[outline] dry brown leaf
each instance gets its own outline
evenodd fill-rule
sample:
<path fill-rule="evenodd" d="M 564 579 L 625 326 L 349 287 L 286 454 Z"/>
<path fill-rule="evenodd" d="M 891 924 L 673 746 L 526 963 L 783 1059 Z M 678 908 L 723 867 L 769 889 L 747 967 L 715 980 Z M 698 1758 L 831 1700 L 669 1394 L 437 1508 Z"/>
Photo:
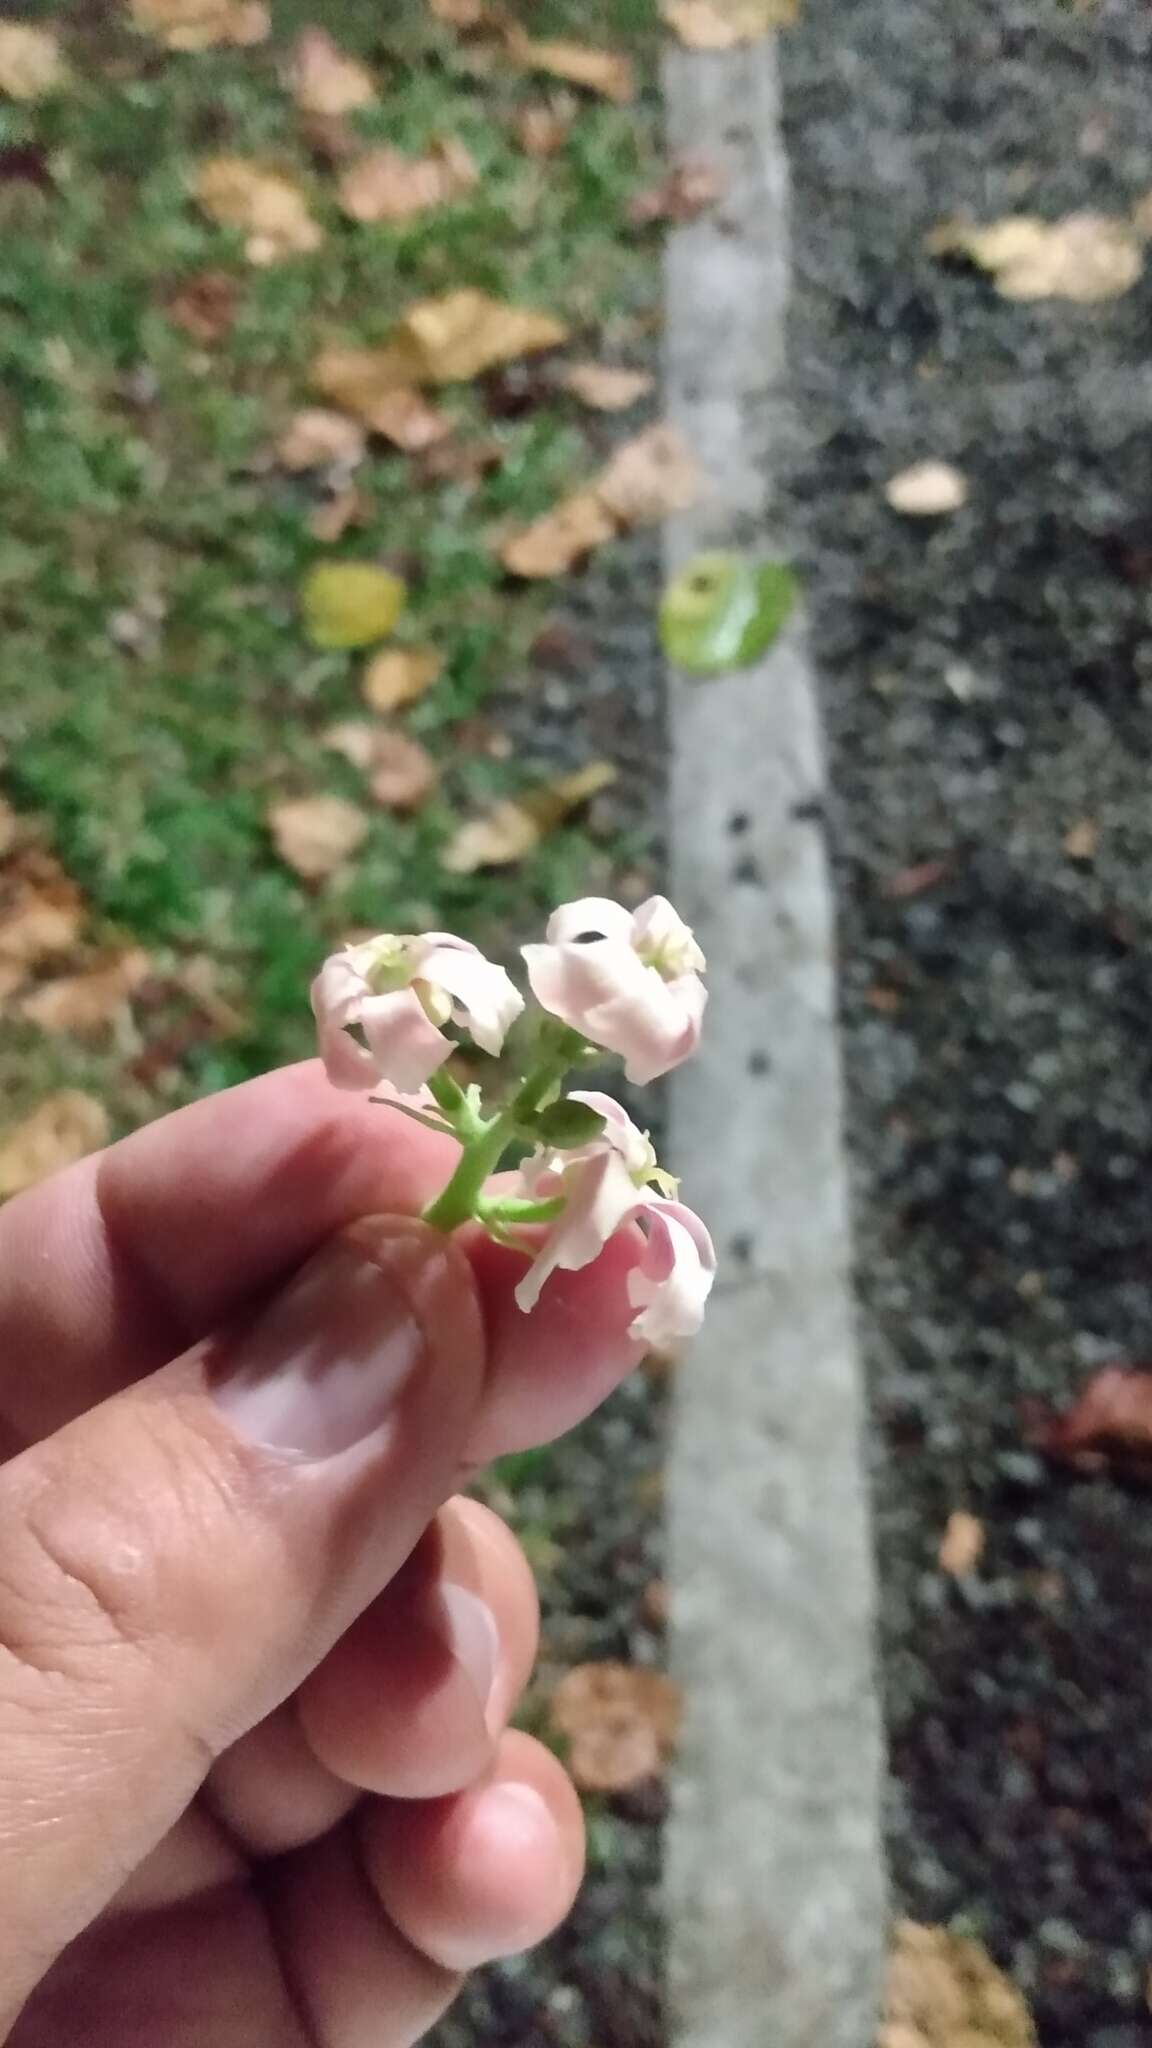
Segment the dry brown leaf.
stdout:
<path fill-rule="evenodd" d="M 404 452 L 420 452 L 447 438 L 453 423 L 412 384 L 416 367 L 412 354 L 390 346 L 378 349 L 337 346 L 325 347 L 312 365 L 311 380 L 315 389 Z"/>
<path fill-rule="evenodd" d="M 64 1090 L 45 1099 L 27 1118 L 0 1136 L 0 1199 L 7 1199 L 105 1144 L 109 1133 L 108 1114 L 96 1098 L 76 1090 Z"/>
<path fill-rule="evenodd" d="M 938 1561 L 941 1570 L 953 1577 L 968 1577 L 974 1572 L 983 1554 L 985 1546 L 985 1531 L 983 1523 L 974 1515 L 965 1510 L 955 1510 L 950 1515 L 939 1546 Z"/>
<path fill-rule="evenodd" d="M 0 796 L 0 859 L 5 858 L 15 845 L 19 834 L 19 823 L 16 814 L 6 799 Z"/>
<path fill-rule="evenodd" d="M 314 251 L 322 242 L 322 230 L 311 214 L 303 191 L 282 174 L 241 156 L 220 156 L 201 163 L 192 184 L 193 195 L 202 210 L 219 224 L 241 230 L 246 236 L 245 255 L 256 266 L 265 266 L 289 256 Z"/>
<path fill-rule="evenodd" d="M 573 125 L 575 110 L 557 101 L 547 101 L 526 107 L 515 117 L 514 132 L 521 147 L 527 155 L 535 159 L 546 159 L 558 153 L 567 141 Z"/>
<path fill-rule="evenodd" d="M 365 66 L 347 54 L 321 26 L 309 26 L 300 31 L 293 47 L 288 72 L 288 85 L 296 104 L 304 114 L 325 119 L 335 119 L 375 101 L 376 90 L 373 78 Z"/>
<path fill-rule="evenodd" d="M 917 463 L 892 476 L 884 486 L 884 497 L 893 509 L 907 517 L 938 517 L 961 508 L 967 499 L 968 487 L 966 476 L 952 465 L 933 458 Z"/>
<path fill-rule="evenodd" d="M 421 373 L 414 381 L 445 383 L 471 380 L 490 368 L 561 344 L 569 338 L 565 325 L 551 315 L 502 302 L 477 289 L 466 287 L 409 306 L 400 326 L 399 338 L 415 350 Z"/>
<path fill-rule="evenodd" d="M 928 251 L 941 256 L 960 254 L 991 274 L 1001 297 L 1024 301 L 1059 298 L 1087 304 L 1120 296 L 1135 284 L 1144 268 L 1141 234 L 1129 221 L 1086 211 L 1050 223 L 1031 216 L 1011 216 L 984 226 L 961 221 L 944 223 L 927 237 Z"/>
<path fill-rule="evenodd" d="M 223 339 L 230 332 L 237 314 L 239 298 L 239 282 L 231 273 L 216 269 L 207 269 L 185 278 L 169 292 L 164 302 L 164 310 L 170 321 L 202 346 L 211 346 Z"/>
<path fill-rule="evenodd" d="M 353 526 L 366 524 L 372 509 L 372 502 L 355 484 L 348 483 L 338 488 L 310 513 L 307 523 L 310 534 L 321 543 L 331 544 L 337 541 Z"/>
<path fill-rule="evenodd" d="M 361 692 L 366 703 L 377 712 L 390 713 L 421 697 L 438 678 L 442 670 L 442 660 L 435 650 L 424 648 L 382 650 L 368 662 L 361 680 Z"/>
<path fill-rule="evenodd" d="M 886 875 L 880 883 L 880 893 L 889 900 L 898 901 L 911 900 L 937 886 L 948 877 L 952 869 L 952 862 L 945 858 L 935 858 L 910 865 Z"/>
<path fill-rule="evenodd" d="M 271 806 L 266 816 L 277 851 L 286 864 L 305 880 L 320 880 L 332 874 L 358 850 L 369 830 L 369 819 L 359 807 L 335 795 L 321 795 L 285 800 Z"/>
<path fill-rule="evenodd" d="M 261 0 L 129 0 L 129 9 L 135 28 L 160 40 L 169 49 L 194 52 L 225 44 L 242 47 L 255 46 L 268 38 L 271 25 L 269 7 Z"/>
<path fill-rule="evenodd" d="M 616 412 L 630 408 L 653 389 L 654 379 L 648 372 L 589 361 L 569 363 L 558 372 L 555 382 L 593 409 L 606 412 Z"/>
<path fill-rule="evenodd" d="M 433 16 L 443 24 L 459 29 L 470 30 L 499 25 L 503 18 L 502 11 L 491 6 L 488 0 L 428 0 L 429 9 Z"/>
<path fill-rule="evenodd" d="M 500 547 L 500 559 L 508 572 L 526 579 L 550 578 L 565 572 L 588 553 L 615 535 L 618 525 L 607 511 L 594 487 L 571 494 L 531 524 L 508 537 Z"/>
<path fill-rule="evenodd" d="M 694 457 L 677 428 L 658 423 L 621 446 L 597 480 L 596 489 L 601 503 L 619 524 L 628 527 L 658 522 L 671 514 L 687 509 L 699 495 L 700 477 Z"/>
<path fill-rule="evenodd" d="M 48 96 L 64 87 L 68 83 L 69 73 L 59 41 L 51 31 L 14 20 L 0 19 L 0 94 L 21 102 L 32 102 Z"/>
<path fill-rule="evenodd" d="M 699 51 L 724 51 L 759 40 L 775 30 L 796 22 L 800 0 L 662 0 L 660 14 L 685 46 Z"/>
<path fill-rule="evenodd" d="M 598 760 L 571 774 L 538 786 L 515 800 L 501 800 L 487 813 L 458 827 L 441 855 L 441 864 L 449 873 L 470 873 L 485 867 L 509 865 L 521 859 L 571 813 L 616 780 L 618 771 L 612 764 Z"/>
<path fill-rule="evenodd" d="M 981 1943 L 937 1927 L 925 1927 L 906 1920 L 898 1922 L 893 1934 L 877 2048 L 1037 2048 L 1037 2036 L 1023 1996 L 995 1964 Z"/>
<path fill-rule="evenodd" d="M 472 485 L 502 465 L 506 450 L 496 440 L 458 439 L 451 434 L 421 453 L 418 470 L 421 479 L 429 483 L 448 482 Z"/>
<path fill-rule="evenodd" d="M 477 167 L 464 145 L 449 137 L 424 156 L 413 158 L 386 144 L 370 150 L 349 165 L 339 181 L 338 200 L 344 213 L 361 224 L 399 223 L 451 203 L 472 189 L 478 181 Z"/>
<path fill-rule="evenodd" d="M 1079 861 L 1091 861 L 1095 856 L 1099 847 L 1100 829 L 1098 822 L 1090 818 L 1085 818 L 1072 825 L 1063 837 L 1062 846 L 1064 853 L 1071 859 Z"/>
<path fill-rule="evenodd" d="M 635 197 L 628 206 L 629 218 L 636 224 L 644 225 L 657 222 L 686 223 L 697 218 L 720 199 L 727 189 L 727 179 L 719 168 L 703 159 L 683 157 L 674 161 L 658 184 Z"/>
<path fill-rule="evenodd" d="M 322 744 L 337 752 L 367 777 L 374 800 L 392 810 L 407 811 L 418 809 L 431 794 L 439 778 L 438 768 L 426 749 L 408 735 L 391 728 L 362 721 L 344 721 L 332 727 L 322 736 Z"/>
<path fill-rule="evenodd" d="M 79 891 L 53 857 L 32 846 L 12 856 L 0 873 L 0 998 L 11 994 L 40 964 L 68 951 L 77 943 L 84 918 L 84 905 Z"/>
<path fill-rule="evenodd" d="M 335 467 L 347 470 L 356 466 L 365 456 L 366 437 L 362 426 L 344 412 L 325 408 L 305 408 L 293 415 L 276 444 L 276 456 L 281 465 L 292 472 Z"/>
<path fill-rule="evenodd" d="M 680 1688 L 664 1673 L 609 1661 L 578 1666 L 566 1673 L 557 1686 L 548 1707 L 553 1728 L 568 1740 L 568 1765 L 578 1789 L 607 1793 L 626 1791 L 658 1773 L 676 1744 L 681 1708 Z"/>
<path fill-rule="evenodd" d="M 507 37 L 507 47 L 514 60 L 526 70 L 543 73 L 607 98 L 618 104 L 627 104 L 635 98 L 636 84 L 634 68 L 630 59 L 622 53 L 567 40 L 542 40 L 530 38 L 518 29 L 511 29 Z"/>
<path fill-rule="evenodd" d="M 123 1014 L 131 998 L 152 972 L 148 955 L 139 948 L 126 948 L 93 964 L 78 973 L 56 978 L 39 985 L 19 1002 L 19 1014 L 48 1033 L 84 1037 L 107 1029 Z"/>
<path fill-rule="evenodd" d="M 383 395 L 372 411 L 374 431 L 405 453 L 422 453 L 445 441 L 452 432 L 452 420 L 415 389 L 402 389 Z"/>

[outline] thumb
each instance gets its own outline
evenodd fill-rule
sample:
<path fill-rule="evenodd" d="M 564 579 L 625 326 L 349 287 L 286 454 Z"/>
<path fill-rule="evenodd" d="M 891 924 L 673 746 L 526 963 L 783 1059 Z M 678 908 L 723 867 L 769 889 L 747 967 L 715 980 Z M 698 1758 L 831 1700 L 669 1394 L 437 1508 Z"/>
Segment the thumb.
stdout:
<path fill-rule="evenodd" d="M 452 1486 L 482 1386 L 483 1336 L 471 1271 L 459 1249 L 415 1221 L 379 1219 L 357 1224 L 330 1243 L 260 1312 L 71 1423 L 0 1471 L 0 2032 L 56 1955 L 99 1911 L 188 1805 L 216 1756 L 289 1694 L 393 1575 Z"/>

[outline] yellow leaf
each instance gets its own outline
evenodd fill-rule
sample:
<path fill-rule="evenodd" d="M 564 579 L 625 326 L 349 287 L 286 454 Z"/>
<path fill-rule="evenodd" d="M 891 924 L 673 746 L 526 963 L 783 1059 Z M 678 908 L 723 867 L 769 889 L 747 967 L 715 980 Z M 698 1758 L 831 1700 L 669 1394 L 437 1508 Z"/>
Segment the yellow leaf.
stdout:
<path fill-rule="evenodd" d="M 1095 819 L 1083 818 L 1071 826 L 1065 833 L 1062 840 L 1062 848 L 1067 857 L 1079 861 L 1091 861 L 1097 853 L 1100 837 L 1100 827 Z"/>
<path fill-rule="evenodd" d="M 36 101 L 62 89 L 69 82 L 69 74 L 58 39 L 50 31 L 13 20 L 0 19 L 0 94 L 21 102 Z"/>
<path fill-rule="evenodd" d="M 79 973 L 55 978 L 38 986 L 18 1004 L 22 1016 L 48 1033 L 84 1037 L 105 1030 L 124 1014 L 131 997 L 148 978 L 152 967 L 147 954 L 137 948 L 125 949 Z"/>
<path fill-rule="evenodd" d="M 593 762 L 576 772 L 532 789 L 516 800 L 501 800 L 487 813 L 460 826 L 441 855 L 441 865 L 450 873 L 467 874 L 484 867 L 510 865 L 521 859 L 572 812 L 616 780 L 618 770 L 609 762 Z"/>
<path fill-rule="evenodd" d="M 338 185 L 338 200 L 344 214 L 363 224 L 402 222 L 456 200 L 475 186 L 479 177 L 472 157 L 460 142 L 448 138 L 423 157 L 412 158 L 386 144 L 369 151 L 347 167 Z"/>
<path fill-rule="evenodd" d="M 269 9 L 263 0 L 130 0 L 129 9 L 135 28 L 155 37 L 170 49 L 193 52 L 224 44 L 246 47 L 258 44 L 267 39 L 271 25 Z"/>
<path fill-rule="evenodd" d="M 318 564 L 305 579 L 300 595 L 307 634 L 316 646 L 332 649 L 360 648 L 386 636 L 394 627 L 405 602 L 406 588 L 400 578 L 375 564 L 360 562 L 335 562 Z"/>
<path fill-rule="evenodd" d="M 775 30 L 796 22 L 800 0 L 662 0 L 660 14 L 685 46 L 700 51 L 724 51 L 759 40 Z"/>
<path fill-rule="evenodd" d="M 877 2048 L 1037 2048 L 1037 2036 L 1023 1996 L 993 1962 L 979 1941 L 953 1934 L 944 1928 L 921 1926 L 904 1919 L 894 1930 Z"/>
<path fill-rule="evenodd" d="M 553 316 L 500 301 L 479 290 L 467 287 L 410 306 L 401 321 L 397 337 L 400 345 L 413 347 L 421 370 L 416 382 L 444 383 L 471 380 L 491 367 L 562 344 L 567 338 L 567 328 Z"/>
<path fill-rule="evenodd" d="M 350 469 L 362 461 L 365 451 L 365 435 L 362 427 L 343 412 L 322 408 L 304 408 L 292 417 L 276 444 L 277 459 L 283 467 L 293 472 L 332 467 Z"/>
<path fill-rule="evenodd" d="M 595 484 L 601 503 L 620 525 L 628 527 L 654 523 L 689 507 L 699 495 L 700 481 L 697 464 L 682 436 L 670 425 L 655 425 L 621 446 Z"/>
<path fill-rule="evenodd" d="M 529 579 L 549 578 L 564 573 L 580 559 L 617 533 L 616 522 L 604 507 L 594 487 L 571 494 L 525 528 L 511 535 L 500 548 L 500 560 L 512 574 Z"/>
<path fill-rule="evenodd" d="M 321 795 L 276 803 L 268 811 L 268 823 L 278 854 L 295 873 L 307 880 L 321 880 L 332 874 L 356 852 L 368 832 L 368 819 L 358 807 L 337 796 Z"/>
<path fill-rule="evenodd" d="M 618 104 L 627 104 L 635 98 L 636 88 L 634 69 L 630 59 L 624 54 L 572 41 L 533 39 L 513 28 L 507 36 L 507 46 L 513 59 L 529 71 L 544 73 L 608 98 Z"/>
<path fill-rule="evenodd" d="M 101 1147 L 108 1137 L 108 1117 L 102 1104 L 93 1097 L 76 1090 L 64 1090 L 45 1099 L 28 1117 L 0 1137 L 0 1199 L 6 1199 Z"/>
<path fill-rule="evenodd" d="M 613 412 L 629 409 L 653 389 L 654 379 L 648 372 L 589 361 L 569 363 L 557 375 L 556 382 L 594 410 Z"/>
<path fill-rule="evenodd" d="M 1139 229 L 1127 220 L 1090 212 L 1079 212 L 1052 223 L 1030 216 L 1010 216 L 982 227 L 961 221 L 944 223 L 929 235 L 926 245 L 933 255 L 962 255 L 991 274 L 1000 296 L 1024 302 L 1056 297 L 1087 304 L 1120 296 L 1137 282 L 1144 266 Z"/>
<path fill-rule="evenodd" d="M 377 803 L 399 812 L 418 809 L 433 791 L 439 778 L 439 771 L 428 751 L 410 736 L 392 728 L 363 721 L 348 721 L 332 726 L 323 736 L 322 744 L 339 753 L 367 777 L 370 790 Z"/>
<path fill-rule="evenodd" d="M 952 512 L 963 506 L 968 496 L 967 480 L 959 470 L 946 462 L 930 459 L 915 464 L 891 477 L 884 487 L 884 497 L 893 509 L 909 517 L 936 517 Z"/>
<path fill-rule="evenodd" d="M 560 1680 L 548 1705 L 552 1727 L 568 1741 L 568 1766 L 578 1789 L 605 1793 L 625 1791 L 658 1774 L 675 1745 L 681 1713 L 681 1694 L 673 1680 L 659 1671 L 612 1662 L 577 1665 Z"/>
<path fill-rule="evenodd" d="M 376 711 L 389 713 L 421 697 L 439 677 L 443 666 L 441 658 L 434 650 L 424 648 L 402 649 L 385 649 L 371 658 L 362 676 L 361 691 L 366 703 Z"/>
<path fill-rule="evenodd" d="M 196 202 L 212 220 L 245 233 L 245 254 L 254 265 L 265 266 L 289 256 L 314 251 L 322 242 L 322 231 L 310 213 L 304 193 L 286 177 L 252 160 L 237 156 L 222 156 L 202 162 L 191 185 Z"/>
<path fill-rule="evenodd" d="M 376 100 L 376 86 L 366 67 L 343 51 L 323 27 L 312 26 L 302 29 L 293 47 L 288 74 L 289 87 L 296 104 L 303 113 L 323 119 L 336 119 Z"/>

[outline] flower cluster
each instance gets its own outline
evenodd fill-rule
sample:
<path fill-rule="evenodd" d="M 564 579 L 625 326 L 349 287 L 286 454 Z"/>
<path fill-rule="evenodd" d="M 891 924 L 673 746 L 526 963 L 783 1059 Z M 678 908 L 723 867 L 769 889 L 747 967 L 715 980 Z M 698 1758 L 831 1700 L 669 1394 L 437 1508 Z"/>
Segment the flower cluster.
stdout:
<path fill-rule="evenodd" d="M 545 942 L 522 948 L 529 985 L 540 1009 L 525 1073 L 502 1109 L 485 1116 L 478 1087 L 460 1088 L 444 1066 L 463 1033 L 486 1053 L 499 1054 L 526 1005 L 507 972 L 451 934 L 385 935 L 347 948 L 327 960 L 311 989 L 321 1056 L 333 1084 L 358 1091 L 387 1085 L 396 1095 L 379 1099 L 460 1141 L 460 1158 L 452 1179 L 426 1212 L 429 1221 L 448 1231 L 475 1216 L 501 1242 L 522 1246 L 532 1260 L 516 1292 L 519 1306 L 530 1310 L 553 1271 L 583 1268 L 625 1225 L 638 1228 L 643 1243 L 629 1279 L 636 1337 L 664 1349 L 697 1331 L 716 1269 L 712 1242 L 700 1219 L 675 1197 L 675 1184 L 659 1167 L 650 1141 L 610 1096 L 578 1089 L 562 1095 L 565 1076 L 606 1052 L 619 1056 L 631 1083 L 649 1083 L 689 1058 L 699 1043 L 706 997 L 701 949 L 670 903 L 657 895 L 633 913 L 609 899 L 588 898 L 560 907 L 548 923 Z M 531 1148 L 513 1184 L 492 1193 L 487 1184 L 510 1146 Z"/>

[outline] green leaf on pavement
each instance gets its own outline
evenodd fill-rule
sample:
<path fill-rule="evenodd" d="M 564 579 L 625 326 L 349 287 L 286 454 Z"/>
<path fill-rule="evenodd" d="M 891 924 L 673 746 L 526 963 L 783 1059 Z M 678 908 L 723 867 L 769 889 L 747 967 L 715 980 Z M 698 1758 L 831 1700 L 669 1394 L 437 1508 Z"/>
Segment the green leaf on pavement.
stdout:
<path fill-rule="evenodd" d="M 716 552 L 697 556 L 668 583 L 660 606 L 659 623 L 661 643 L 670 660 L 692 674 L 713 675 L 749 666 L 773 644 L 794 606 L 798 587 L 792 571 L 783 563 L 752 561 L 731 553 Z"/>

